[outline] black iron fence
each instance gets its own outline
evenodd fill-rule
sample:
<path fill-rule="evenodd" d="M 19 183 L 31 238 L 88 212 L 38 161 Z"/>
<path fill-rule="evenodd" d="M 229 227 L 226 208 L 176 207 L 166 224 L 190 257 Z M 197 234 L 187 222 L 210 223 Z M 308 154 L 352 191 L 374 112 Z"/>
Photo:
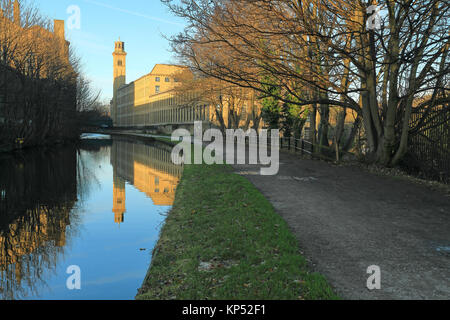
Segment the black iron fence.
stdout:
<path fill-rule="evenodd" d="M 420 112 L 416 110 L 412 115 L 408 149 L 408 153 L 401 166 L 409 173 L 422 178 L 435 180 L 446 183 L 450 183 L 450 115 L 447 109 L 438 106 L 431 110 Z M 355 154 L 339 151 L 332 148 L 316 145 L 304 139 L 296 139 L 292 137 L 282 137 L 280 140 L 280 148 L 320 158 L 337 161 L 342 157 L 348 154 L 351 158 L 356 158 Z"/>
<path fill-rule="evenodd" d="M 412 130 L 409 139 L 409 153 L 405 160 L 405 166 L 407 170 L 424 178 L 437 180 L 446 183 L 450 182 L 450 116 L 447 109 L 445 110 L 440 107 L 427 112 L 417 112 L 412 115 L 411 126 Z"/>
<path fill-rule="evenodd" d="M 285 149 L 298 153 L 302 155 L 309 155 L 315 158 L 321 158 L 332 161 L 339 161 L 342 156 L 347 154 L 353 157 L 355 156 L 354 154 L 340 150 L 338 151 L 337 149 L 319 145 L 320 144 L 314 144 L 307 140 L 303 139 L 299 139 L 292 137 L 280 137 L 280 149 Z"/>
<path fill-rule="evenodd" d="M 298 139 L 285 137 L 281 137 L 280 140 L 280 148 L 283 149 L 283 148 L 297 152 L 299 152 L 302 154 L 313 154 L 314 152 L 314 145 L 310 142 L 302 139 Z"/>

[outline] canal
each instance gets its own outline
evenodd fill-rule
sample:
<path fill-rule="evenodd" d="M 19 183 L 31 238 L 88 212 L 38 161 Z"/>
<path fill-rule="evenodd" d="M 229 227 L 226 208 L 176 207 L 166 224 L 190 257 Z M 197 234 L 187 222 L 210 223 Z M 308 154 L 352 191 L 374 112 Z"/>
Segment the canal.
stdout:
<path fill-rule="evenodd" d="M 80 145 L 60 147 L 45 151 L 37 150 L 0 157 L 0 299 L 133 299 L 141 285 L 151 261 L 151 255 L 166 215 L 174 201 L 175 191 L 183 169 L 170 162 L 170 146 L 160 142 L 142 142 L 124 139 L 90 135 L 84 137 Z M 72 289 L 79 282 L 81 289 Z"/>

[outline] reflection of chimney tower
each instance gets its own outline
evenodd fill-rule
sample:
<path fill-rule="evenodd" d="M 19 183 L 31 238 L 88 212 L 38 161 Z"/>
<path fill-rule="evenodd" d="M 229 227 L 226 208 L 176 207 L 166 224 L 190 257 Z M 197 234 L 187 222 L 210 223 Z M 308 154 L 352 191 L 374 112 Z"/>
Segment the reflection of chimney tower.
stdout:
<path fill-rule="evenodd" d="M 125 182 L 120 178 L 115 175 L 114 174 L 113 191 L 113 208 L 112 210 L 114 214 L 114 219 L 115 223 L 119 224 L 119 225 L 124 222 L 124 214 L 126 211 L 125 203 L 126 199 L 125 190 Z"/>
<path fill-rule="evenodd" d="M 65 40 L 65 29 L 64 20 L 54 20 L 54 34 L 61 40 Z"/>
<path fill-rule="evenodd" d="M 22 278 L 22 267 L 21 263 L 17 262 L 15 265 L 15 275 L 17 283 L 18 284 L 20 285 Z"/>
<path fill-rule="evenodd" d="M 21 20 L 20 5 L 18 0 L 15 0 L 14 5 L 14 22 L 19 25 L 21 24 Z"/>

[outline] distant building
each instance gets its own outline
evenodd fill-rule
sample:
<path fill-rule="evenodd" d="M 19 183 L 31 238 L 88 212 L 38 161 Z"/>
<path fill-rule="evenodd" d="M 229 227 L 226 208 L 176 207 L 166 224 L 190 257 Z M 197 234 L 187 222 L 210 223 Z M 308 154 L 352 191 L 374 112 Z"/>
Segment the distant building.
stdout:
<path fill-rule="evenodd" d="M 139 112 L 142 108 L 160 100 L 174 97 L 173 89 L 180 83 L 177 75 L 189 69 L 183 66 L 163 64 L 156 64 L 151 72 L 130 83 L 126 84 L 126 60 L 125 43 L 119 40 L 115 44 L 115 49 L 113 53 L 114 73 L 114 90 L 111 113 L 113 120 L 115 126 L 133 126 L 135 117 L 142 114 Z"/>
<path fill-rule="evenodd" d="M 53 32 L 38 25 L 26 25 L 21 20 L 20 4 L 18 0 L 14 0 L 12 19 L 0 6 L 0 23 L 1 31 L 0 42 L 5 46 L 14 47 L 14 54 L 17 61 L 23 56 L 30 60 L 31 65 L 33 59 L 40 55 L 44 56 L 49 54 L 56 53 L 62 58 L 62 62 L 69 62 L 69 51 L 70 43 L 65 38 L 65 24 L 64 20 L 54 20 Z M 5 59 L 4 54 L 10 54 L 3 46 L 0 46 L 0 61 L 4 62 Z M 45 64 L 43 70 L 40 70 L 40 77 L 44 79 L 51 70 L 46 70 Z M 14 69 L 16 66 L 10 63 L 10 67 Z"/>
<path fill-rule="evenodd" d="M 74 88 L 76 76 L 69 60 L 69 52 L 70 44 L 65 38 L 65 31 L 64 20 L 54 20 L 53 31 L 47 29 L 39 25 L 30 25 L 30 21 L 21 20 L 21 9 L 19 1 L 15 0 L 14 3 L 6 2 L 6 7 L 0 7 L 0 71 L 2 75 L 0 79 L 0 125 L 8 120 L 20 123 L 25 120 L 31 121 L 20 111 L 24 103 L 19 101 L 15 88 L 23 87 L 28 92 L 32 92 L 32 88 L 38 80 L 42 82 L 48 79 L 54 80 L 65 79 L 72 79 Z M 7 114 L 6 109 L 15 111 L 12 120 Z M 75 97 L 71 106 L 75 109 Z"/>
<path fill-rule="evenodd" d="M 216 114 L 217 106 L 210 101 L 206 101 L 202 98 L 197 98 L 201 92 L 201 88 L 185 91 L 181 94 L 176 90 L 178 86 L 183 84 L 183 79 L 194 77 L 189 68 L 185 66 L 166 64 L 156 64 L 151 72 L 130 83 L 126 83 L 126 58 L 125 43 L 119 39 L 115 44 L 113 55 L 113 75 L 114 79 L 113 92 L 113 98 L 111 102 L 111 115 L 115 127 L 147 127 L 152 126 L 165 127 L 168 132 L 179 127 L 183 127 L 192 130 L 194 121 L 201 121 L 208 126 L 219 126 Z M 254 93 L 251 99 L 241 100 L 242 116 L 239 126 L 250 123 L 247 118 L 253 114 L 249 111 L 255 102 Z M 221 117 L 228 123 L 228 112 L 226 104 Z"/>

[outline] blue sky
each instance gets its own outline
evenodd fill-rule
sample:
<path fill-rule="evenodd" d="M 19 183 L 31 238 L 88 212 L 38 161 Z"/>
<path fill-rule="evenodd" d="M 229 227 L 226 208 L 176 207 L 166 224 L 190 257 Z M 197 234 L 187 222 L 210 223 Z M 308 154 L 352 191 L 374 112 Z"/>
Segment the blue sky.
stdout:
<path fill-rule="evenodd" d="M 184 22 L 171 14 L 165 6 L 158 0 L 131 0 L 127 1 L 111 0 L 35 0 L 35 4 L 40 8 L 41 13 L 51 19 L 66 19 L 66 37 L 71 43 L 82 60 L 84 73 L 92 82 L 94 87 L 102 90 L 102 100 L 111 100 L 113 83 L 112 76 L 112 53 L 114 49 L 114 42 L 120 37 L 125 43 L 125 48 L 128 54 L 127 59 L 127 82 L 130 82 L 150 72 L 156 63 L 171 63 L 176 62 L 172 55 L 168 41 L 163 38 L 162 34 L 170 36 L 183 30 Z M 81 15 L 80 29 L 69 29 L 67 22 L 72 13 L 66 11 L 71 5 L 79 6 Z"/>

